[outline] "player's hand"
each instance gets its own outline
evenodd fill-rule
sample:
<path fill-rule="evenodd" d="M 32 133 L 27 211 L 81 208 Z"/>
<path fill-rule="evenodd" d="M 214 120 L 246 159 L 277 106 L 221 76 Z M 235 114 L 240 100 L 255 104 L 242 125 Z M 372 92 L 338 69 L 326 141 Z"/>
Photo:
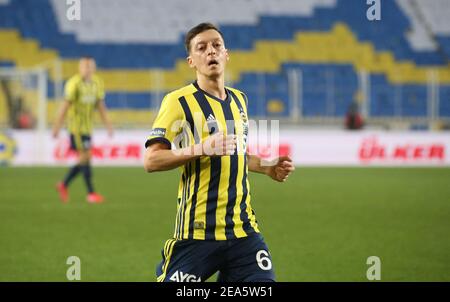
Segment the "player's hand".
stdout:
<path fill-rule="evenodd" d="M 202 143 L 203 155 L 214 156 L 232 155 L 236 149 L 237 140 L 236 135 L 225 135 L 224 132 L 220 131 L 209 137 Z"/>
<path fill-rule="evenodd" d="M 113 128 L 112 127 L 108 127 L 107 131 L 109 138 L 112 138 L 114 134 Z"/>
<path fill-rule="evenodd" d="M 274 165 L 267 167 L 266 174 L 273 179 L 279 182 L 285 182 L 291 173 L 295 170 L 295 166 L 293 165 L 292 160 L 289 156 L 283 156 L 281 157 L 280 157 L 276 160 Z"/>
<path fill-rule="evenodd" d="M 59 130 L 57 129 L 53 129 L 52 132 L 52 137 L 55 139 L 57 139 L 59 135 Z"/>

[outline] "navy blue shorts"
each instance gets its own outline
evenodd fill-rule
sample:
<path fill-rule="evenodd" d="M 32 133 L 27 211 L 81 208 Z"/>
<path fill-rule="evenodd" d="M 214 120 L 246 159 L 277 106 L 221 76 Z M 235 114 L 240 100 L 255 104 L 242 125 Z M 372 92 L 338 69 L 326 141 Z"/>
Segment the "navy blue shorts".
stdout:
<path fill-rule="evenodd" d="M 70 149 L 76 151 L 86 151 L 91 149 L 91 137 L 90 135 L 78 134 L 70 134 Z"/>
<path fill-rule="evenodd" d="M 218 282 L 270 282 L 275 281 L 275 277 L 272 264 L 272 260 L 267 247 L 262 236 L 258 233 L 255 233 L 243 238 L 220 241 L 202 240 L 179 240 L 171 239 L 167 241 L 162 252 L 163 259 L 156 269 L 157 281 L 162 282 L 198 282 L 205 281 L 219 271 Z"/>

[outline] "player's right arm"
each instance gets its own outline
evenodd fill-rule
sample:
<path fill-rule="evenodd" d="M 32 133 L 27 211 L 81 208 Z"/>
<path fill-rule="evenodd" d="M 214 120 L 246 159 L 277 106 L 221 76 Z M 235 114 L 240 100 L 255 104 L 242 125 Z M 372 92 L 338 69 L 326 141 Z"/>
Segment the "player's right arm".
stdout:
<path fill-rule="evenodd" d="M 219 132 L 213 135 L 209 136 L 204 140 L 195 144 L 179 149 L 172 150 L 172 144 L 177 136 L 181 133 L 183 124 L 185 120 L 184 112 L 177 98 L 169 93 L 162 102 L 158 115 L 153 123 L 153 127 L 145 145 L 146 149 L 144 159 L 144 169 L 149 172 L 170 170 L 183 165 L 202 156 L 212 156 L 229 155 L 235 150 L 236 142 L 236 137 L 233 135 L 225 136 L 223 132 Z"/>
<path fill-rule="evenodd" d="M 60 130 L 64 121 L 66 115 L 69 108 L 71 104 L 71 102 L 67 100 L 64 100 L 64 101 L 57 116 L 52 132 L 54 138 L 57 138 Z"/>
<path fill-rule="evenodd" d="M 74 101 L 75 101 L 77 93 L 77 77 L 73 77 L 69 79 L 65 85 L 64 90 L 64 101 L 56 118 L 56 119 L 52 132 L 54 138 L 57 138 L 60 130 L 62 126 L 66 115 L 69 108 Z"/>
<path fill-rule="evenodd" d="M 194 151 L 195 146 L 187 147 L 193 149 L 183 154 L 177 154 L 172 151 L 168 145 L 164 143 L 159 143 L 157 142 L 147 147 L 144 158 L 144 168 L 146 172 L 152 172 L 170 170 L 180 166 L 192 160 L 199 158 L 201 155 Z"/>
<path fill-rule="evenodd" d="M 156 142 L 148 146 L 145 154 L 144 167 L 147 172 L 165 171 L 173 169 L 183 165 L 202 156 L 220 156 L 233 154 L 236 147 L 236 137 L 233 135 L 226 135 L 222 132 L 219 132 L 211 136 L 210 136 L 200 143 L 176 150 L 170 150 L 170 146 L 166 143 Z"/>

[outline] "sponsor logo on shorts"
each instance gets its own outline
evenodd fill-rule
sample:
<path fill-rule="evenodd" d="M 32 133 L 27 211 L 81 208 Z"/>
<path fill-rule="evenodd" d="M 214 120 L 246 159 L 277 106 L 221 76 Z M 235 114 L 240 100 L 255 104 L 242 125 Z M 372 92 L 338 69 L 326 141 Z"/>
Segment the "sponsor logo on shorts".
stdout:
<path fill-rule="evenodd" d="M 176 271 L 170 278 L 171 281 L 178 282 L 201 282 L 201 277 L 197 277 L 197 276 L 186 273 L 184 273 L 180 271 Z"/>

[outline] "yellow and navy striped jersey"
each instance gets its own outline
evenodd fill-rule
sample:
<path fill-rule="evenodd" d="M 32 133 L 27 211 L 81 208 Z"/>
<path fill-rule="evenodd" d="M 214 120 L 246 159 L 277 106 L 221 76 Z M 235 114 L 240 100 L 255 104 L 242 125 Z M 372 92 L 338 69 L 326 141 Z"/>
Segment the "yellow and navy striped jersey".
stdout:
<path fill-rule="evenodd" d="M 83 134 L 88 135 L 92 133 L 93 117 L 93 113 L 99 100 L 104 99 L 105 95 L 103 81 L 95 75 L 93 75 L 90 81 L 84 81 L 80 75 L 75 75 L 68 80 L 65 86 L 65 99 L 71 103 L 68 113 L 68 131 L 74 134 Z"/>
<path fill-rule="evenodd" d="M 181 167 L 182 172 L 179 185 L 177 210 L 174 239 L 223 240 L 245 237 L 250 234 L 259 232 L 257 222 L 251 204 L 250 186 L 248 179 L 247 149 L 246 145 L 248 132 L 247 105 L 247 98 L 241 91 L 226 87 L 227 96 L 225 100 L 221 100 L 203 91 L 195 82 L 168 94 L 164 98 L 150 134 L 144 146 L 148 147 L 152 142 L 160 142 L 168 144 L 172 148 L 182 148 L 199 143 L 217 131 L 222 131 L 226 134 L 235 134 L 238 138 L 238 152 L 227 156 L 203 156 L 186 164 Z"/>

